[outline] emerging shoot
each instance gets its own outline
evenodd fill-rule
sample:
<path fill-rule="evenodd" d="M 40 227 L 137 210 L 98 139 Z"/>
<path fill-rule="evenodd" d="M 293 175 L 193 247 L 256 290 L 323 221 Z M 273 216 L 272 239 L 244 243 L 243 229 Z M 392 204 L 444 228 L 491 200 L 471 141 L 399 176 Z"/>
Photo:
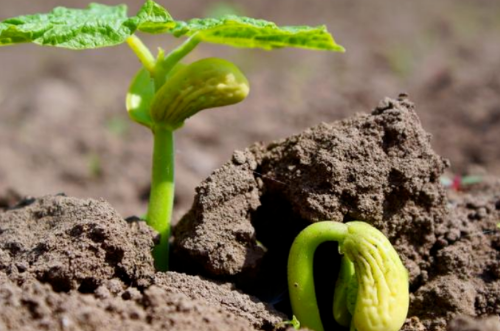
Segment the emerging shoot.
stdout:
<path fill-rule="evenodd" d="M 288 264 L 288 279 L 290 296 L 293 312 L 302 325 L 316 331 L 324 331 L 317 303 L 313 275 L 313 261 L 316 248 L 322 243 L 328 241 L 337 241 L 339 245 L 339 251 L 343 255 L 339 275 L 336 283 L 333 301 L 333 314 L 336 321 L 341 325 L 357 331 L 398 331 L 403 325 L 407 315 L 409 304 L 409 285 L 408 274 L 397 253 L 388 240 L 380 231 L 366 223 L 357 221 L 344 224 L 336 222 L 326 221 L 312 224 L 303 230 L 297 237 L 291 247 Z"/>

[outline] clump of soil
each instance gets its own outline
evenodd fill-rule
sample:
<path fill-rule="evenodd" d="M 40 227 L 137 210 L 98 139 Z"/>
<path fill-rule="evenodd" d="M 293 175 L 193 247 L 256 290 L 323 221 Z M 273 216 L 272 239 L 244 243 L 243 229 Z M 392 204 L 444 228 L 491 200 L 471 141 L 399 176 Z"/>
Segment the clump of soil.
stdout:
<path fill-rule="evenodd" d="M 0 294 L 0 304 L 2 308 L 0 315 L 0 329 L 5 330 L 123 330 L 174 330 L 178 331 L 195 330 L 235 330 L 242 331 L 253 330 L 248 321 L 241 317 L 236 316 L 216 306 L 209 305 L 202 301 L 191 299 L 184 295 L 177 293 L 173 294 L 157 286 L 152 286 L 145 290 L 143 294 L 136 292 L 136 296 L 126 295 L 100 298 L 92 295 L 83 295 L 75 292 L 65 293 L 57 293 L 51 290 L 50 286 L 41 284 L 37 281 L 29 281 L 19 287 L 12 283 L 5 277 L 1 279 Z"/>
<path fill-rule="evenodd" d="M 435 222 L 440 221 L 446 211 L 445 194 L 438 180 L 448 163 L 432 151 L 430 144 L 430 137 L 422 128 L 412 103 L 404 99 L 398 100 L 384 99 L 371 115 L 362 115 L 330 124 L 324 123 L 301 134 L 266 146 L 256 145 L 242 152 L 236 152 L 232 160 L 216 171 L 199 186 L 192 209 L 180 222 L 175 231 L 176 253 L 188 258 L 200 269 L 212 276 L 239 276 L 245 279 L 260 265 L 265 253 L 257 239 L 272 253 L 280 251 L 279 260 L 285 260 L 292 240 L 305 225 L 316 220 L 333 220 L 337 221 L 364 220 L 380 229 L 403 250 L 404 258 L 413 261 L 410 269 L 412 280 L 421 276 L 421 258 L 427 256 L 436 239 L 433 232 Z"/>
<path fill-rule="evenodd" d="M 200 278 L 196 276 L 191 276 L 174 272 L 158 273 L 155 280 L 155 285 L 160 286 L 169 293 L 178 294 L 183 294 L 194 300 L 203 300 L 204 303 L 215 307 L 221 306 L 225 310 L 236 316 L 243 318 L 250 322 L 253 327 L 260 330 L 274 330 L 276 325 L 286 320 L 286 315 L 277 313 L 270 305 L 261 302 L 255 298 L 236 290 L 234 284 L 209 281 Z"/>
<path fill-rule="evenodd" d="M 11 189 L 8 189 L 4 191 L 0 191 L 0 213 L 4 210 L 12 207 L 20 201 L 22 197 L 19 194 L 19 193 Z"/>
<path fill-rule="evenodd" d="M 179 258 L 190 264 L 184 270 L 235 281 L 240 286 L 270 301 L 279 302 L 286 296 L 286 264 L 289 248 L 297 233 L 311 222 L 325 220 L 341 221 L 363 220 L 382 230 L 395 246 L 410 274 L 411 305 L 409 317 L 425 330 L 443 330 L 451 319 L 458 315 L 480 316 L 500 313 L 500 276 L 497 262 L 500 256 L 499 235 L 493 230 L 499 217 L 499 191 L 485 199 L 466 195 L 449 202 L 439 179 L 449 163 L 432 150 L 429 135 L 423 129 L 412 103 L 403 94 L 398 100 L 384 99 L 370 115 L 362 115 L 330 124 L 324 123 L 303 133 L 268 145 L 255 145 L 243 151 L 237 151 L 230 160 L 198 186 L 192 208 L 175 229 L 175 251 Z M 331 303 L 335 273 L 336 248 L 333 244 L 320 247 L 315 257 L 317 281 L 324 286 L 318 295 L 320 303 Z M 332 326 L 331 309 L 326 308 L 322 316 L 327 326 Z"/>
<path fill-rule="evenodd" d="M 124 227 L 122 218 L 105 201 L 82 200 L 60 196 L 23 201 L 25 208 L 15 208 L 5 213 L 0 214 L 0 244 L 2 249 L 0 257 L 0 271 L 4 271 L 14 282 L 21 283 L 31 278 L 51 284 L 55 291 L 78 290 L 85 293 L 94 291 L 105 280 L 117 277 L 127 284 L 138 286 L 149 286 L 154 278 L 154 270 L 150 251 L 154 244 L 153 240 L 155 235 L 151 229 L 141 222 L 129 227 Z"/>
<path fill-rule="evenodd" d="M 0 322 L 0 330 L 194 330 L 272 330 L 287 317 L 255 298 L 234 289 L 233 284 L 225 284 L 173 272 L 155 274 L 151 252 L 156 234 L 142 222 L 126 222 L 105 201 L 83 200 L 61 196 L 49 196 L 38 199 L 27 199 L 0 214 Z"/>

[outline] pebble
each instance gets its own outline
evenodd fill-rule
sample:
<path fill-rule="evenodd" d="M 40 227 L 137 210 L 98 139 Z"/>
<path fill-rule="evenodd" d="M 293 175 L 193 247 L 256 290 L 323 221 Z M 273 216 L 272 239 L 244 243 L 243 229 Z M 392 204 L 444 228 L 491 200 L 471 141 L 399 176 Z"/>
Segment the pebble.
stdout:
<path fill-rule="evenodd" d="M 244 165 L 242 164 L 246 163 L 246 157 L 244 152 L 238 150 L 234 152 L 233 155 L 232 160 L 233 158 L 233 163 L 237 164 L 238 165 Z"/>

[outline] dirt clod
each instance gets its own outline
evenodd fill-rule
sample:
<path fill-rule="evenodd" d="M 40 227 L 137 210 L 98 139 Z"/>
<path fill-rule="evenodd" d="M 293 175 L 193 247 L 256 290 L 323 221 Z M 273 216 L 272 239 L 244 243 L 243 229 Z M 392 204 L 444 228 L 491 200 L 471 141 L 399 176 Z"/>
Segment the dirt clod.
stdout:
<path fill-rule="evenodd" d="M 495 226 L 500 216 L 497 206 L 500 193 L 499 185 L 488 188 L 483 196 L 459 192 L 448 200 L 439 178 L 450 163 L 432 151 L 429 135 L 423 129 L 412 102 L 406 97 L 396 99 L 384 98 L 370 115 L 361 115 L 329 124 L 324 123 L 295 136 L 263 146 L 259 144 L 234 154 L 232 160 L 217 170 L 198 187 L 192 208 L 175 229 L 175 253 L 191 266 L 185 269 L 224 279 L 234 279 L 238 285 L 274 302 L 282 302 L 286 296 L 286 262 L 290 246 L 297 233 L 311 222 L 329 220 L 344 222 L 362 220 L 370 223 L 385 233 L 398 251 L 410 274 L 411 300 L 409 318 L 405 330 L 444 330 L 449 322 L 458 316 L 486 316 L 500 313 L 499 234 Z M 318 248 L 315 274 L 331 283 L 335 261 L 335 246 Z M 328 286 L 318 293 L 318 299 L 331 303 Z M 329 263 L 321 262 L 326 257 Z"/>
<path fill-rule="evenodd" d="M 250 331 L 254 330 L 246 319 L 234 315 L 216 306 L 210 305 L 199 300 L 194 300 L 181 293 L 171 293 L 157 286 L 152 286 L 145 290 L 144 295 L 138 295 L 135 299 L 127 300 L 117 297 L 98 298 L 89 294 L 84 295 L 77 292 L 63 293 L 55 293 L 49 285 L 40 283 L 35 280 L 26 281 L 21 287 L 16 286 L 4 275 L 0 273 L 0 305 L 2 309 L 0 313 L 0 330 L 21 330 L 25 331 L 46 330 L 66 331 L 71 330 L 97 330 L 121 331 L 154 330 L 193 331 L 198 330 L 221 331 Z"/>
<path fill-rule="evenodd" d="M 236 330 L 241 331 L 264 330 L 274 330 L 274 325 L 283 321 L 287 317 L 255 298 L 234 289 L 234 285 L 228 283 L 224 284 L 173 272 L 155 274 L 150 253 L 155 233 L 141 221 L 126 222 L 105 201 L 83 200 L 61 196 L 48 196 L 34 200 L 31 204 L 17 207 L 0 214 L 0 326 L 0 330 L 121 330 L 175 330 L 179 331 L 202 330 Z"/>
<path fill-rule="evenodd" d="M 49 283 L 57 292 L 67 292 L 71 290 L 78 290 L 84 293 L 91 293 L 106 280 L 116 277 L 128 284 L 139 286 L 148 286 L 154 278 L 154 269 L 150 252 L 153 242 L 154 232 L 144 224 L 138 223 L 130 227 L 105 201 L 83 200 L 61 196 L 39 198 L 24 208 L 16 208 L 0 214 L 0 243 L 1 247 L 0 270 L 5 272 L 14 282 L 21 283 L 29 279 L 36 279 L 43 283 Z"/>
<path fill-rule="evenodd" d="M 280 249 L 286 254 L 293 238 L 308 223 L 320 220 L 333 220 L 337 221 L 364 220 L 376 226 L 399 244 L 408 247 L 403 255 L 415 260 L 417 255 L 426 255 L 434 244 L 433 225 L 445 212 L 445 194 L 438 180 L 448 163 L 432 151 L 430 144 L 430 137 L 422 128 L 412 103 L 406 99 L 396 100 L 385 98 L 371 115 L 363 115 L 330 124 L 324 123 L 301 134 L 266 146 L 257 145 L 243 152 L 236 152 L 232 160 L 216 171 L 199 186 L 192 209 L 181 221 L 175 231 L 177 253 L 188 258 L 200 269 L 213 276 L 239 276 L 245 279 L 260 266 L 263 255 L 257 239 L 268 249 Z M 418 260 L 411 270 L 415 280 L 421 272 Z M 249 165 L 257 161 L 257 172 Z M 259 237 L 260 227 L 265 234 Z M 275 246 L 289 245 L 283 249 Z M 286 255 L 279 258 L 286 260 Z"/>
<path fill-rule="evenodd" d="M 184 293 L 192 299 L 201 299 L 208 304 L 215 306 L 219 306 L 230 313 L 248 320 L 252 324 L 254 328 L 261 330 L 274 330 L 274 326 L 288 319 L 285 314 L 279 313 L 268 304 L 262 303 L 257 299 L 234 289 L 234 285 L 229 283 L 223 283 L 204 280 L 196 276 L 192 276 L 171 272 L 166 273 L 158 273 L 155 280 L 155 284 L 161 287 L 169 293 Z"/>

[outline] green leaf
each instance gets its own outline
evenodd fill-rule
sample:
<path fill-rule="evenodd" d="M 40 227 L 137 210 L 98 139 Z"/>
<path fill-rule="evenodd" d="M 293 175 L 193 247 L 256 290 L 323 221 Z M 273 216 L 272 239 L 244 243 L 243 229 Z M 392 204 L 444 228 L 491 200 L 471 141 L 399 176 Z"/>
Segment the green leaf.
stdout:
<path fill-rule="evenodd" d="M 324 26 L 315 27 L 301 26 L 291 26 L 279 27 L 274 23 L 262 20 L 230 15 L 219 18 L 193 19 L 187 22 L 173 20 L 170 14 L 161 6 L 152 0 L 147 0 L 136 16 L 128 17 L 126 5 L 110 6 L 92 3 L 87 9 L 70 9 L 59 6 L 49 13 L 22 16 L 5 20 L 0 23 L 0 46 L 30 42 L 41 45 L 54 46 L 79 50 L 118 45 L 122 43 L 137 30 L 147 33 L 171 33 L 178 37 L 195 35 L 202 41 L 237 47 L 270 49 L 286 47 L 294 47 L 319 50 L 344 51 L 343 47 L 335 43 L 334 39 Z"/>
<path fill-rule="evenodd" d="M 155 94 L 154 82 L 149 73 L 145 68 L 142 68 L 133 79 L 128 91 L 126 98 L 126 107 L 129 115 L 132 120 L 145 126 L 151 128 L 153 123 L 150 114 L 150 107 Z"/>
<path fill-rule="evenodd" d="M 127 14 L 127 9 L 126 5 L 108 6 L 94 3 L 89 5 L 87 9 L 70 9 L 62 7 L 55 8 L 52 12 L 45 14 L 27 15 L 9 19 L 0 22 L 0 46 L 28 42 L 42 45 L 62 47 L 72 49 L 89 49 L 117 45 L 122 43 L 138 29 L 142 31 L 153 33 L 163 32 L 173 28 L 176 24 L 166 10 L 151 0 L 147 0 L 137 15 L 129 18 Z"/>
<path fill-rule="evenodd" d="M 229 45 L 234 47 L 257 48 L 262 48 L 268 50 L 285 47 L 293 47 L 320 50 L 344 51 L 344 48 L 336 43 L 331 35 L 327 30 L 325 26 L 312 27 L 304 26 L 291 26 L 279 27 L 274 23 L 263 20 L 230 15 L 219 19 L 217 18 L 194 19 L 187 22 L 177 21 L 177 25 L 171 32 L 177 37 L 186 35 L 190 36 L 196 33 L 200 40 L 207 42 Z"/>
<path fill-rule="evenodd" d="M 163 7 L 151 0 L 147 0 L 137 15 L 140 22 L 138 29 L 142 32 L 155 34 L 158 33 L 162 33 L 172 29 L 176 26 L 176 23 L 168 12 Z"/>

